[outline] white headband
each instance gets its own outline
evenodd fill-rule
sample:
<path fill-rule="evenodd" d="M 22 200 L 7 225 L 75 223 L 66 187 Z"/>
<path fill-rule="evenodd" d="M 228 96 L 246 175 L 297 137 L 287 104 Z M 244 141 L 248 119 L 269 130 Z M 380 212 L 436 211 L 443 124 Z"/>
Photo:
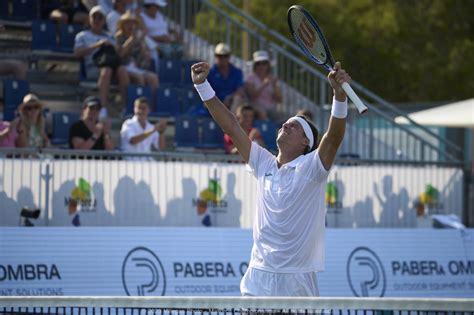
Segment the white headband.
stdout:
<path fill-rule="evenodd" d="M 304 119 L 300 117 L 294 116 L 295 117 L 291 117 L 288 121 L 297 121 L 302 127 L 306 137 L 307 137 L 309 141 L 309 145 L 310 151 L 313 146 L 314 142 L 314 138 L 312 130 L 310 126 Z"/>

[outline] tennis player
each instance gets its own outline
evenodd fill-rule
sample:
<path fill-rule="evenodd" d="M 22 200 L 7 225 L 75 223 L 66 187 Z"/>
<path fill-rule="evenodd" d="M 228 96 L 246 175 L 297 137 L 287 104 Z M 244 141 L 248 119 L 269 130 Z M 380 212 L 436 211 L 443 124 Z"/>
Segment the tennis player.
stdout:
<path fill-rule="evenodd" d="M 341 67 L 341 63 L 336 63 L 328 78 L 334 93 L 331 115 L 327 132 L 323 136 L 318 146 L 318 132 L 315 126 L 303 116 L 295 116 L 288 119 L 279 130 L 276 141 L 280 152 L 276 157 L 256 143 L 251 141 L 234 116 L 221 102 L 206 79 L 209 71 L 209 64 L 201 62 L 191 66 L 192 78 L 196 89 L 215 120 L 230 137 L 242 157 L 257 180 L 257 197 L 256 214 L 253 229 L 253 245 L 249 267 L 241 282 L 241 294 L 248 296 L 319 296 L 316 272 L 323 270 L 325 250 L 325 186 L 329 172 L 344 136 L 347 112 L 347 97 L 340 84 L 350 81 L 350 76 Z"/>

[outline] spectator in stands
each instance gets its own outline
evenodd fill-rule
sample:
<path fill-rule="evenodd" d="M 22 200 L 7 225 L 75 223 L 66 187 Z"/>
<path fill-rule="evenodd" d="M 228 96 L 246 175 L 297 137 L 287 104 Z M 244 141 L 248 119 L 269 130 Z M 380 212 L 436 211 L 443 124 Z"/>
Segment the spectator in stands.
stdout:
<path fill-rule="evenodd" d="M 249 96 L 252 103 L 256 109 L 258 114 L 257 115 L 258 119 L 277 119 L 276 108 L 277 103 L 282 102 L 282 96 L 277 77 L 272 74 L 272 67 L 270 61 L 270 57 L 268 51 L 261 50 L 253 53 L 253 71 L 246 80 L 245 87 L 246 91 Z"/>
<path fill-rule="evenodd" d="M 107 24 L 107 28 L 110 34 L 114 35 L 117 31 L 117 24 L 120 19 L 121 16 L 127 12 L 127 10 L 131 10 L 134 6 L 133 4 L 133 0 L 113 0 L 112 2 L 113 6 L 113 10 L 107 14 L 107 19 L 106 17 Z"/>
<path fill-rule="evenodd" d="M 223 43 L 218 43 L 214 50 L 215 56 L 215 63 L 210 70 L 208 80 L 218 96 L 229 109 L 233 109 L 233 104 L 241 104 L 244 96 L 243 89 L 243 75 L 241 70 L 236 67 L 230 62 L 231 52 L 229 46 Z"/>
<path fill-rule="evenodd" d="M 28 68 L 28 65 L 24 62 L 18 60 L 8 59 L 2 59 L 4 60 L 0 60 L 0 75 L 3 76 L 10 76 L 14 78 L 15 79 L 26 80 L 26 76 Z M 4 25 L 0 24 L 0 32 L 4 32 L 6 30 L 5 29 Z"/>
<path fill-rule="evenodd" d="M 89 26 L 88 9 L 83 5 L 81 1 L 77 0 L 60 0 L 58 4 L 53 7 L 49 15 L 49 18 L 60 23 L 69 24 L 78 24 L 84 27 Z"/>
<path fill-rule="evenodd" d="M 16 139 L 16 146 L 22 148 L 26 147 L 31 148 L 43 148 L 49 146 L 50 144 L 48 137 L 46 133 L 42 110 L 44 106 L 35 94 L 28 94 L 23 98 L 23 102 L 18 107 L 19 118 L 15 119 L 13 124 L 16 125 L 17 133 L 18 135 Z"/>
<path fill-rule="evenodd" d="M 239 105 L 236 110 L 236 116 L 237 120 L 242 128 L 248 135 L 251 141 L 253 141 L 263 147 L 265 145 L 259 130 L 253 126 L 255 113 L 254 109 L 248 105 Z M 238 154 L 238 150 L 234 145 L 231 138 L 228 134 L 224 134 L 224 144 L 226 153 L 231 154 Z"/>
<path fill-rule="evenodd" d="M 105 20 L 105 15 L 100 6 L 94 6 L 89 13 L 89 17 L 91 26 L 90 30 L 83 31 L 77 34 L 75 40 L 74 52 L 77 57 L 84 58 L 87 79 L 97 79 L 101 104 L 103 109 L 102 115 L 106 116 L 106 107 L 109 101 L 109 93 L 111 80 L 114 73 L 116 75 L 123 103 L 126 99 L 127 87 L 129 83 L 129 77 L 126 68 L 118 63 L 114 63 L 114 68 L 111 66 L 103 66 L 99 68 L 94 61 L 93 56 L 106 46 L 117 48 L 114 39 L 107 34 L 104 30 Z"/>
<path fill-rule="evenodd" d="M 89 150 L 111 150 L 115 147 L 109 133 L 111 128 L 111 124 L 110 120 L 99 121 L 99 113 L 102 107 L 100 99 L 94 96 L 89 96 L 84 100 L 81 120 L 72 125 L 70 129 L 69 139 L 70 147 L 74 149 Z"/>
<path fill-rule="evenodd" d="M 150 67 L 151 57 L 145 42 L 144 39 L 144 33 L 139 30 L 138 27 L 139 22 L 134 14 L 128 11 L 123 15 L 122 15 L 118 23 L 118 30 L 116 34 L 116 39 L 118 47 L 118 51 L 127 70 L 131 81 L 137 84 L 150 86 L 152 94 L 154 96 L 159 84 L 159 80 L 157 74 L 148 70 Z"/>
<path fill-rule="evenodd" d="M 181 42 L 181 35 L 175 30 L 169 27 L 168 23 L 165 19 L 163 15 L 159 12 L 159 8 L 167 5 L 166 0 L 144 0 L 144 10 L 141 14 L 142 19 L 148 36 L 158 44 L 158 48 L 161 58 L 180 59 L 183 55 L 183 46 Z"/>
<path fill-rule="evenodd" d="M 163 149 L 166 145 L 164 136 L 162 136 L 167 126 L 167 119 L 162 119 L 157 123 L 153 125 L 148 121 L 148 117 L 150 110 L 148 101 L 146 97 L 138 97 L 134 103 L 134 116 L 123 123 L 121 131 L 121 147 L 124 152 L 147 153 L 151 152 L 153 147 L 156 150 Z"/>
<path fill-rule="evenodd" d="M 16 147 L 16 142 L 17 136 L 18 138 L 17 127 L 19 122 L 19 118 L 17 118 L 10 122 L 1 120 L 0 123 L 0 148 L 12 148 Z"/>

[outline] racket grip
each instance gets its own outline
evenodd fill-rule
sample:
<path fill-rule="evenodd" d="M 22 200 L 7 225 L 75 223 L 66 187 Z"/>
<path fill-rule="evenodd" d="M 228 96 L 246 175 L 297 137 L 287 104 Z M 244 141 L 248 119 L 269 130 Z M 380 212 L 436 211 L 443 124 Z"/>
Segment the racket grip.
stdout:
<path fill-rule="evenodd" d="M 354 91 L 350 85 L 346 82 L 345 81 L 342 85 L 343 90 L 345 91 L 347 95 L 352 101 L 356 107 L 360 115 L 361 114 L 365 113 L 368 109 L 363 103 Z"/>

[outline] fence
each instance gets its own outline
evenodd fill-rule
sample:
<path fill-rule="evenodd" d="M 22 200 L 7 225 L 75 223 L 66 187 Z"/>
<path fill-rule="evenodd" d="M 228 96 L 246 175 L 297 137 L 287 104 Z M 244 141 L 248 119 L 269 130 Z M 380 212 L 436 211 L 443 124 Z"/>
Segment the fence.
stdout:
<path fill-rule="evenodd" d="M 217 226 L 252 227 L 254 210 L 256 202 L 256 182 L 236 156 L 186 153 L 126 154 L 119 152 L 87 152 L 49 149 L 41 151 L 29 150 L 0 150 L 0 225 L 19 225 L 19 211 L 24 207 L 41 209 L 41 215 L 31 224 L 48 226 L 87 225 L 188 226 Z M 443 164 L 410 163 L 395 161 L 369 161 L 358 159 L 347 160 L 339 159 L 330 174 L 326 189 L 326 203 L 328 208 L 327 223 L 329 227 L 415 227 L 421 225 L 428 214 L 454 214 L 461 217 L 464 207 L 463 170 L 455 165 Z"/>

